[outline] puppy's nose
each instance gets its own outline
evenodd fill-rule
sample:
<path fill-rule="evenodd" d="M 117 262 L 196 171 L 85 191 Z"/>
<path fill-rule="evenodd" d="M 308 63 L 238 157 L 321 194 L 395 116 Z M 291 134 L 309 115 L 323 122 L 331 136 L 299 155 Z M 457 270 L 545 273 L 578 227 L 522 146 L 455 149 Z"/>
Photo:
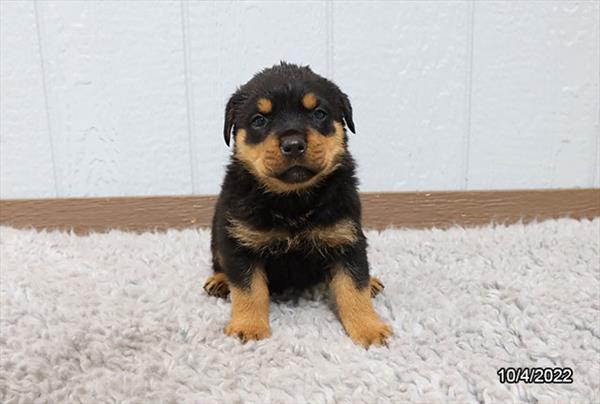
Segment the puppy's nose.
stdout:
<path fill-rule="evenodd" d="M 287 135 L 281 138 L 280 143 L 280 149 L 283 155 L 290 157 L 300 157 L 305 152 L 306 148 L 306 142 L 303 135 L 299 134 L 295 134 L 293 135 Z"/>

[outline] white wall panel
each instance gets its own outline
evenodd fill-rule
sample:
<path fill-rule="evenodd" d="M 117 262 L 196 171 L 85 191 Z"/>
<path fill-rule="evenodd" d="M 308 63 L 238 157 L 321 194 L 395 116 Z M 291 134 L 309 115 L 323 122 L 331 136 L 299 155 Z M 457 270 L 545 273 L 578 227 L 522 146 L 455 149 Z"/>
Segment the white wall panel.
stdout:
<path fill-rule="evenodd" d="M 52 150 L 49 136 L 44 98 L 43 76 L 37 38 L 34 6 L 33 2 L 10 2 L 0 1 L 0 174 L 0 198 L 14 198 L 51 197 L 55 196 L 55 184 L 52 161 Z"/>
<path fill-rule="evenodd" d="M 465 106 L 466 76 L 468 58 L 469 2 L 400 2 L 380 1 L 352 2 L 334 2 L 334 78 L 350 96 L 355 110 L 356 136 L 351 136 L 351 148 L 358 161 L 362 191 L 386 191 L 440 189 L 456 189 L 462 187 L 465 145 L 463 137 L 467 120 Z"/>
<path fill-rule="evenodd" d="M 90 2 L 39 2 L 43 56 L 45 61 L 52 133 L 56 148 L 56 166 L 60 181 L 58 187 L 60 196 L 179 194 L 191 192 L 190 168 L 183 61 L 183 43 L 179 2 L 168 1 Z"/>
<path fill-rule="evenodd" d="M 311 1 L 281 2 L 233 2 L 218 1 L 214 2 L 192 2 L 183 10 L 189 25 L 189 37 L 191 89 L 193 96 L 193 123 L 196 193 L 218 193 L 229 151 L 223 140 L 223 121 L 225 105 L 230 95 L 242 84 L 249 80 L 253 74 L 282 60 L 310 65 L 315 71 L 325 74 L 327 69 L 327 46 L 326 39 L 327 15 L 325 2 Z"/>
<path fill-rule="evenodd" d="M 475 13 L 470 162 L 469 167 L 469 188 L 544 188 L 593 186 L 598 137 L 600 132 L 597 115 L 599 106 L 599 59 L 600 45 L 598 37 L 598 2 L 535 2 L 476 2 Z"/>
<path fill-rule="evenodd" d="M 334 79 L 352 98 L 358 134 L 350 137 L 351 148 L 358 161 L 362 191 L 586 187 L 600 185 L 600 1 L 251 1 L 243 2 L 221 1 L 12 1 L 0 0 L 0 198 L 217 193 L 229 152 L 222 139 L 224 105 L 231 94 L 257 71 L 283 60 L 311 65 L 317 72 Z"/>

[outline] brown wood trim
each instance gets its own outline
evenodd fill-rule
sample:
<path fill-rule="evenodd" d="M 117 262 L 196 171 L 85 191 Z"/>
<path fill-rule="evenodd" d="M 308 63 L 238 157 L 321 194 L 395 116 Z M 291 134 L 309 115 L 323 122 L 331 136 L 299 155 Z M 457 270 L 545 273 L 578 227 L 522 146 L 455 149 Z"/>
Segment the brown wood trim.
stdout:
<path fill-rule="evenodd" d="M 453 191 L 439 192 L 367 193 L 361 194 L 363 206 L 363 222 L 365 227 L 381 229 L 389 226 L 415 228 L 446 227 L 453 225 L 471 226 L 491 223 L 512 223 L 522 220 L 526 222 L 560 217 L 587 218 L 600 216 L 600 189 L 568 189 L 562 190 Z M 55 229 L 72 229 L 79 234 L 91 231 L 106 231 L 113 228 L 132 231 L 159 230 L 200 226 L 210 226 L 216 196 L 155 196 L 149 197 L 133 197 L 0 200 L 0 224 L 21 228 L 27 227 Z"/>
<path fill-rule="evenodd" d="M 378 194 L 366 194 L 362 196 L 363 208 L 363 221 L 368 227 L 383 228 L 391 225 L 400 227 L 419 228 L 439 227 L 444 228 L 454 225 L 469 226 L 484 225 L 492 222 L 499 223 L 514 223 L 519 221 L 528 222 L 560 217 L 585 218 L 600 216 L 600 189 L 567 189 L 563 190 L 534 190 L 466 191 L 400 193 Z"/>

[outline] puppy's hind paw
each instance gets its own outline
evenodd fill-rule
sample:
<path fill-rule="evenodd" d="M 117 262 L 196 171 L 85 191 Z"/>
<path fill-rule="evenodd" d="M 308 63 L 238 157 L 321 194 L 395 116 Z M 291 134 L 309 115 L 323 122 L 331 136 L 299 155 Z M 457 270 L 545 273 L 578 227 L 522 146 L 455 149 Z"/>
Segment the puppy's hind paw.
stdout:
<path fill-rule="evenodd" d="M 370 286 L 371 297 L 373 298 L 383 291 L 384 287 L 383 283 L 376 277 L 372 276 L 371 275 L 369 284 Z"/>
<path fill-rule="evenodd" d="M 226 298 L 230 292 L 229 287 L 228 281 L 223 273 L 217 272 L 210 276 L 203 287 L 208 295 L 222 298 Z"/>

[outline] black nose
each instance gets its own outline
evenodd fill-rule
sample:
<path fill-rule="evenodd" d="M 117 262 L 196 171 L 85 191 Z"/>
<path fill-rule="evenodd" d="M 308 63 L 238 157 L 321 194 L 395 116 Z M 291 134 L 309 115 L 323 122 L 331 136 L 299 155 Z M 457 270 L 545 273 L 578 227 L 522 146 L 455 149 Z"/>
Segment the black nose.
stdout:
<path fill-rule="evenodd" d="M 297 134 L 292 135 L 287 135 L 281 138 L 280 143 L 280 149 L 283 155 L 290 157 L 299 157 L 305 152 L 306 148 L 306 142 L 303 135 Z"/>

